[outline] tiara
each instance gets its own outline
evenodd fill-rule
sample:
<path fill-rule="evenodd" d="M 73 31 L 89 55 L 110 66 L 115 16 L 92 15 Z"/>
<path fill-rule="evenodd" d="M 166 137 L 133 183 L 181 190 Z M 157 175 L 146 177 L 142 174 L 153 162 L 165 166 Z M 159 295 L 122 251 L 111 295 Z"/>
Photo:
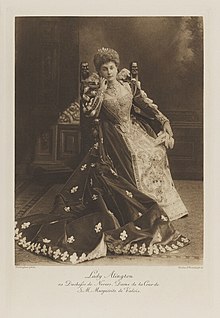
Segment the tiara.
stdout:
<path fill-rule="evenodd" d="M 98 48 L 98 53 L 104 54 L 112 50 L 113 49 L 103 47 L 99 49 Z"/>
<path fill-rule="evenodd" d="M 106 55 L 110 55 L 108 54 L 112 55 L 116 55 L 114 54 L 118 55 L 118 54 L 114 49 L 102 47 L 103 48 L 98 49 L 97 51 L 97 55 L 101 56 Z"/>

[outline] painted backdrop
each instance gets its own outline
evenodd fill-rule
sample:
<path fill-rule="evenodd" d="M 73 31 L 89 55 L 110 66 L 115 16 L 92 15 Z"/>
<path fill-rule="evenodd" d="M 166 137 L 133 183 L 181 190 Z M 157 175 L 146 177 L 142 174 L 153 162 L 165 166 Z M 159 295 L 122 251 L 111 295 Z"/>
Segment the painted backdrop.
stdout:
<path fill-rule="evenodd" d="M 132 60 L 138 61 L 139 67 L 139 76 L 143 88 L 159 107 L 161 111 L 169 117 L 173 126 L 176 139 L 175 149 L 169 155 L 174 177 L 188 179 L 201 179 L 203 172 L 202 158 L 203 140 L 202 128 L 203 116 L 203 21 L 201 17 L 17 17 L 15 22 L 16 82 L 16 160 L 17 166 L 30 164 L 34 157 L 36 138 L 56 122 L 60 112 L 70 105 L 71 101 L 79 99 L 79 65 L 81 61 L 88 61 L 90 65 L 90 70 L 93 71 L 93 57 L 97 49 L 104 46 L 113 48 L 119 52 L 121 59 L 121 67 L 128 67 Z"/>

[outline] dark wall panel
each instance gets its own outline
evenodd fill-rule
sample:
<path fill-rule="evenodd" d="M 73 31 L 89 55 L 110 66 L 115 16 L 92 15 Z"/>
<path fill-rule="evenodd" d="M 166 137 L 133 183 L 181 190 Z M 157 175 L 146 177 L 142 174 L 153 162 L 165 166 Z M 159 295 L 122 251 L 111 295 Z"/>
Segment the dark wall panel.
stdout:
<path fill-rule="evenodd" d="M 28 17 L 22 18 L 18 17 L 16 20 L 16 79 L 16 158 L 17 162 L 31 162 L 34 154 L 35 144 L 38 136 L 56 122 L 60 112 L 69 106 L 72 101 L 78 99 L 79 79 L 79 54 L 78 31 L 78 19 L 47 17 Z"/>
<path fill-rule="evenodd" d="M 43 17 L 18 17 L 16 21 L 16 162 L 31 162 L 36 138 L 56 122 L 59 112 L 69 106 L 70 102 L 79 98 L 79 63 L 84 60 L 89 62 L 91 71 L 94 71 L 93 62 L 93 57 L 98 48 L 105 46 L 114 48 L 119 52 L 121 59 L 121 67 L 129 67 L 130 61 L 137 60 L 139 65 L 139 75 L 143 88 L 159 107 L 162 112 L 168 116 L 174 129 L 176 145 L 174 150 L 168 152 L 174 177 L 179 178 L 202 179 L 202 161 L 203 137 L 202 133 L 203 121 L 203 22 L 201 17 Z"/>

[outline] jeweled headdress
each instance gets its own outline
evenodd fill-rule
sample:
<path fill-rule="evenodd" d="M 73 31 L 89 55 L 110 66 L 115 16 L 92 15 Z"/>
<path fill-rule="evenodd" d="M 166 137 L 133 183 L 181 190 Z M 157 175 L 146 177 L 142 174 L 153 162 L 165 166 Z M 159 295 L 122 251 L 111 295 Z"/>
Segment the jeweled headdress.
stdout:
<path fill-rule="evenodd" d="M 103 48 L 98 49 L 98 50 L 94 57 L 94 64 L 97 71 L 99 71 L 101 66 L 102 65 L 106 63 L 111 61 L 115 63 L 118 68 L 120 62 L 119 55 L 114 49 L 102 47 Z"/>
<path fill-rule="evenodd" d="M 98 54 L 103 55 L 110 52 L 115 51 L 112 49 L 103 47 L 97 50 Z"/>

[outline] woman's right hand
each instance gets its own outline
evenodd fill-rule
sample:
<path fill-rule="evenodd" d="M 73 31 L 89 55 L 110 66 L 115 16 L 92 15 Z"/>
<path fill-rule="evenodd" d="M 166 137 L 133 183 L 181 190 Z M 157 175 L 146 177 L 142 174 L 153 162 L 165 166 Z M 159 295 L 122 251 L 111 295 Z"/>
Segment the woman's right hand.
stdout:
<path fill-rule="evenodd" d="M 105 91 L 107 88 L 107 82 L 106 78 L 102 77 L 100 77 L 100 88 L 99 88 L 102 92 L 106 92 Z"/>

